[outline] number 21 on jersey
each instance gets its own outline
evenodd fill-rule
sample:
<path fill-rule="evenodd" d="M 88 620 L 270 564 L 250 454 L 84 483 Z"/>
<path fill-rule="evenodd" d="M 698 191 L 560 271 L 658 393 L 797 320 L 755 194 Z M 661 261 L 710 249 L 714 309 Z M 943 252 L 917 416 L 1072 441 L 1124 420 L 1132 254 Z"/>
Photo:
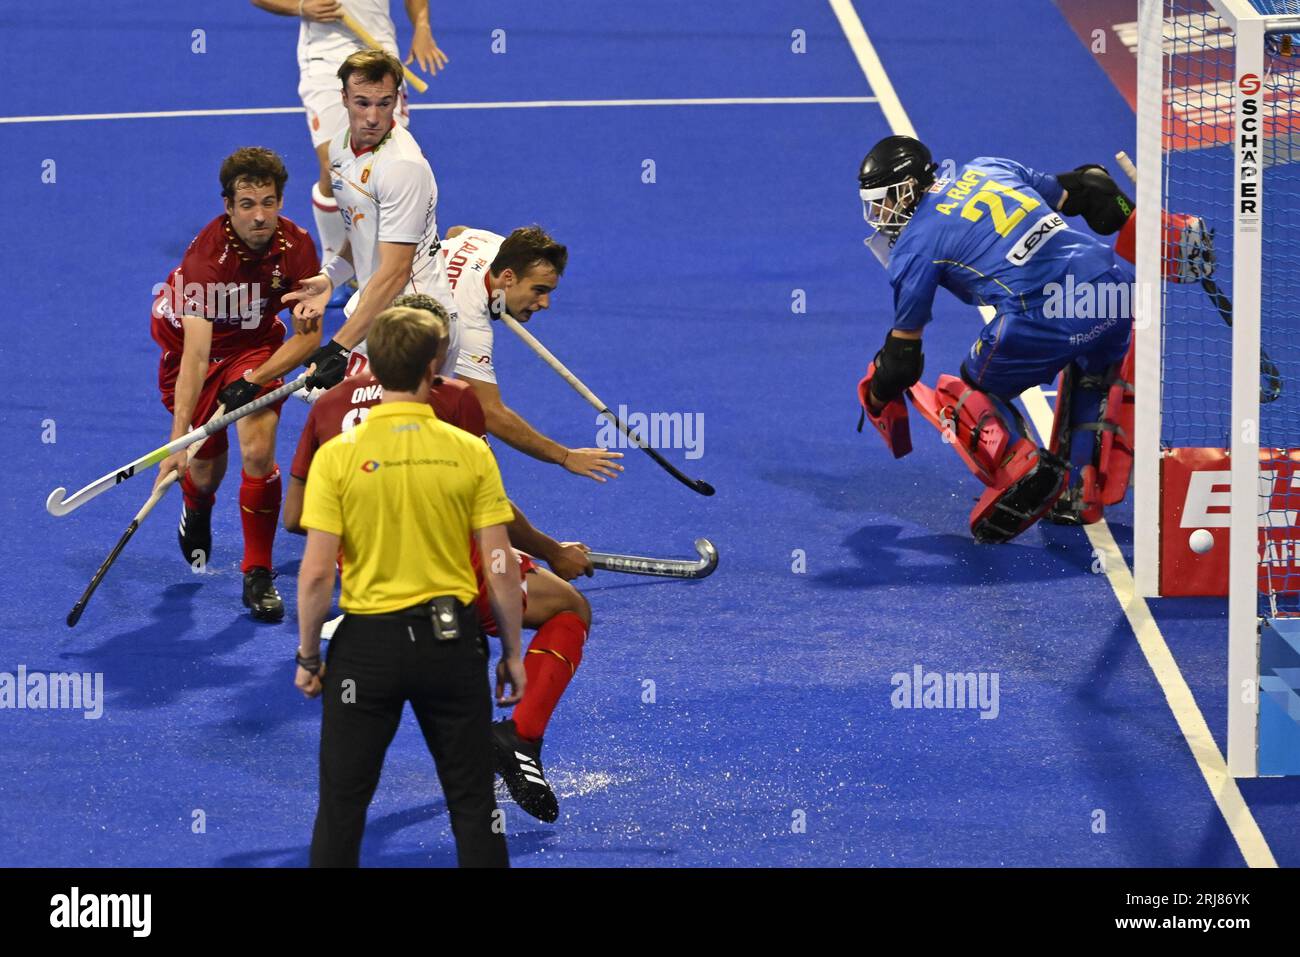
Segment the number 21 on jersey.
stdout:
<path fill-rule="evenodd" d="M 1039 201 L 1013 188 L 989 179 L 984 182 L 981 188 L 962 208 L 962 217 L 973 222 L 983 218 L 986 210 L 991 216 L 993 226 L 1000 236 L 1007 237 L 1028 213 L 1040 205 Z M 1009 213 L 1003 197 L 1016 203 Z"/>

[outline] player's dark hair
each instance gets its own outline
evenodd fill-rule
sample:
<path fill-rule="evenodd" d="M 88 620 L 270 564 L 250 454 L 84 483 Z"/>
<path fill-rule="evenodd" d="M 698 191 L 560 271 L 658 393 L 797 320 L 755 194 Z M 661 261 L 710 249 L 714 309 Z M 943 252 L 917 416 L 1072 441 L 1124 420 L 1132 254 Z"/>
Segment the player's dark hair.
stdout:
<path fill-rule="evenodd" d="M 386 391 L 415 392 L 427 369 L 436 356 L 440 345 L 447 334 L 447 312 L 435 301 L 431 310 L 406 307 L 390 307 L 377 316 L 367 336 L 367 351 L 371 370 Z"/>
<path fill-rule="evenodd" d="M 262 186 L 270 183 L 274 184 L 277 198 L 282 198 L 288 175 L 284 162 L 274 151 L 263 147 L 243 147 L 226 157 L 221 164 L 219 175 L 222 188 L 221 196 L 233 200 L 236 187 L 241 185 Z"/>
<path fill-rule="evenodd" d="M 345 91 L 350 76 L 357 73 L 365 80 L 371 82 L 379 82 L 386 76 L 394 77 L 395 89 L 400 90 L 404 79 L 403 65 L 395 56 L 383 50 L 368 49 L 353 53 L 345 59 L 337 73 Z"/>
<path fill-rule="evenodd" d="M 503 242 L 490 268 L 492 274 L 497 277 L 508 268 L 518 277 L 522 277 L 531 269 L 541 263 L 546 263 L 553 267 L 558 275 L 562 275 L 567 263 L 567 248 L 554 240 L 538 224 L 515 229 Z"/>

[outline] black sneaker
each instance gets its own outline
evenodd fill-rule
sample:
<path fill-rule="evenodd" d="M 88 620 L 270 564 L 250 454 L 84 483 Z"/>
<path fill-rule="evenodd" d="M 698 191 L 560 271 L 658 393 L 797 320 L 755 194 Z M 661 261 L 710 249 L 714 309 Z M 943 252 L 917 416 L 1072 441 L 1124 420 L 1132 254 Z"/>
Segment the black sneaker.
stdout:
<path fill-rule="evenodd" d="M 253 618 L 263 621 L 278 622 L 284 618 L 284 603 L 273 583 L 273 573 L 265 567 L 256 566 L 244 573 L 243 584 L 243 604 L 250 609 Z"/>
<path fill-rule="evenodd" d="M 193 567 L 197 565 L 200 570 L 209 563 L 212 547 L 211 524 L 211 508 L 204 510 L 191 509 L 183 503 L 181 519 L 178 528 L 178 539 L 185 562 Z"/>
<path fill-rule="evenodd" d="M 493 722 L 492 733 L 496 769 L 501 775 L 511 796 L 524 811 L 543 822 L 554 822 L 558 817 L 558 800 L 545 778 L 540 759 L 541 741 L 529 742 L 518 736 L 513 719 Z"/>

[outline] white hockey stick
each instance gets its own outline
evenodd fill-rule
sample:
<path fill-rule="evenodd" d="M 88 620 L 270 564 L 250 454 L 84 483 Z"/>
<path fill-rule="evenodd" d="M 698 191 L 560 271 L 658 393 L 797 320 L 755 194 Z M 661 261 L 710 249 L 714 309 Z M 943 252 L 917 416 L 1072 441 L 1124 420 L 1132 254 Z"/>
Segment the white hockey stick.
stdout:
<path fill-rule="evenodd" d="M 1137 184 L 1138 174 L 1136 167 L 1128 156 L 1125 151 L 1121 151 L 1116 154 L 1115 158 L 1122 171 L 1128 176 L 1135 185 Z"/>
<path fill-rule="evenodd" d="M 50 493 L 46 503 L 47 512 L 55 516 L 64 516 L 99 495 L 132 477 L 141 470 L 149 467 L 223 429 L 242 418 L 267 406 L 304 387 L 310 373 L 303 373 L 299 377 L 231 412 L 212 419 L 203 426 L 105 475 L 68 497 L 64 487 L 57 488 Z"/>

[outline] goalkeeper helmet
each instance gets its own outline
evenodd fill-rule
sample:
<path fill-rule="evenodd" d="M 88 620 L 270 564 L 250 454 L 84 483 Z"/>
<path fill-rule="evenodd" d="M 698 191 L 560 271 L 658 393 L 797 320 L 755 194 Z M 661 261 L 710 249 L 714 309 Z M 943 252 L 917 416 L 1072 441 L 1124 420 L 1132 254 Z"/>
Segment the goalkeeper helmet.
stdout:
<path fill-rule="evenodd" d="M 933 163 L 930 151 L 923 143 L 911 137 L 895 135 L 880 140 L 864 158 L 859 171 L 860 196 L 864 205 L 864 219 L 878 231 L 895 237 L 910 219 L 921 199 L 923 191 L 934 183 L 937 164 Z"/>

